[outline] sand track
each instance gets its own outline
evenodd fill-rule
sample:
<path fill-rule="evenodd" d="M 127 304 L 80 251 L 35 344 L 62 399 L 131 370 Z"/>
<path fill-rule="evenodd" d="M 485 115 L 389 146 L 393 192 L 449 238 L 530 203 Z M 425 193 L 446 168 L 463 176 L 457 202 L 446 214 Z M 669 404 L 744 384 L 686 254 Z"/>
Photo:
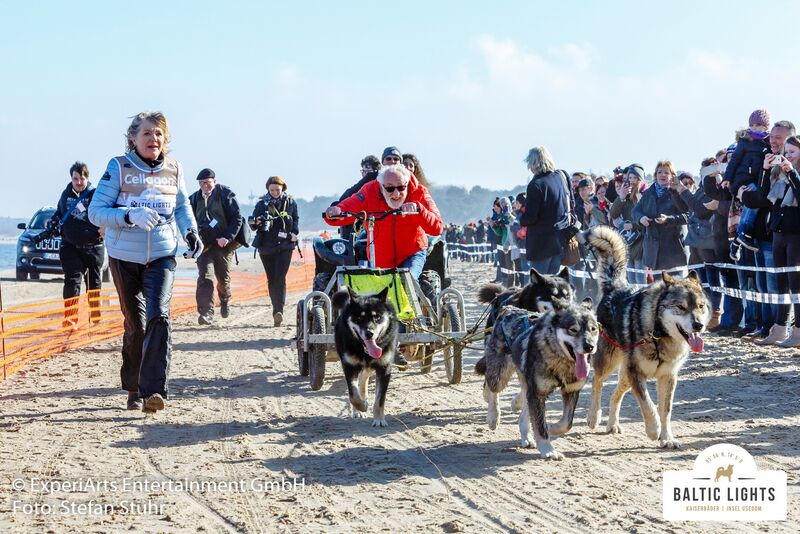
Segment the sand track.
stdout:
<path fill-rule="evenodd" d="M 588 387 L 580 397 L 574 430 L 553 443 L 567 458 L 561 462 L 542 462 L 535 449 L 518 449 L 517 414 L 509 410 L 515 384 L 501 396 L 501 421 L 494 433 L 485 426 L 486 405 L 481 396 L 481 380 L 471 372 L 478 352 L 466 352 L 464 379 L 460 385 L 448 386 L 440 364 L 427 376 L 414 369 L 393 374 L 386 405 L 388 429 L 371 428 L 370 418 L 350 420 L 340 366 L 329 362 L 324 388 L 314 393 L 296 370 L 293 296 L 285 327 L 272 328 L 270 308 L 261 302 L 235 306 L 229 319 L 212 328 L 196 326 L 195 317 L 183 317 L 174 324 L 171 394 L 167 410 L 152 418 L 123 410 L 124 396 L 118 389 L 119 344 L 64 355 L 34 364 L 0 385 L 0 532 L 271 532 L 372 531 L 519 532 L 655 531 L 798 532 L 800 474 L 798 351 L 758 348 L 746 343 L 707 336 L 706 353 L 692 357 L 683 370 L 676 395 L 673 429 L 683 449 L 663 451 L 645 437 L 640 415 L 632 397 L 626 395 L 620 415 L 624 434 L 608 435 L 587 429 Z M 789 478 L 789 521 L 782 523 L 668 523 L 661 514 L 661 472 L 688 469 L 703 448 L 723 441 L 743 446 L 755 456 L 760 469 L 785 469 Z M 140 481 L 291 481 L 296 477 L 306 484 L 292 491 L 226 491 L 123 488 L 46 493 L 12 489 L 15 479 Z M 117 505 L 115 512 L 91 515 L 11 513 L 13 502 L 57 505 L 63 501 L 87 504 L 90 500 Z M 466 294 L 470 318 L 480 314 L 474 290 L 493 274 L 487 265 L 455 264 L 455 286 Z M 118 506 L 124 500 L 150 501 L 163 507 L 156 512 L 126 513 Z M 556 395 L 547 407 L 553 420 L 561 410 Z M 604 390 L 604 413 L 613 382 Z"/>

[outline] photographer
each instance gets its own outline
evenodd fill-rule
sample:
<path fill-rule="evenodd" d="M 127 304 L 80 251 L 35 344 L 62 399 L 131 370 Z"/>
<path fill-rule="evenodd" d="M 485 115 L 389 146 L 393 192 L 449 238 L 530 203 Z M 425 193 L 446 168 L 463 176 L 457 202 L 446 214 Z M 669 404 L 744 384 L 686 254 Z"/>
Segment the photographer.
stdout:
<path fill-rule="evenodd" d="M 299 231 L 299 220 L 296 202 L 286 193 L 287 185 L 279 176 L 271 176 L 266 183 L 267 193 L 256 205 L 250 223 L 252 229 L 257 231 L 253 246 L 257 248 L 267 277 L 269 295 L 272 303 L 274 324 L 276 327 L 282 324 L 286 292 L 286 277 L 291 261 L 293 250 L 297 244 Z"/>
<path fill-rule="evenodd" d="M 229 301 L 231 297 L 230 280 L 230 270 L 234 252 L 240 244 L 236 240 L 243 221 L 235 194 L 224 185 L 217 184 L 214 171 L 207 168 L 200 171 L 197 178 L 200 189 L 192 194 L 189 198 L 198 226 L 201 239 L 205 246 L 197 261 L 199 271 L 196 292 L 197 309 L 199 314 L 198 322 L 202 325 L 212 325 L 214 310 L 213 304 L 214 276 L 217 281 L 217 290 L 220 302 L 220 314 L 223 319 L 229 316 Z"/>
<path fill-rule="evenodd" d="M 59 253 L 64 273 L 63 297 L 65 301 L 65 314 L 64 327 L 71 327 L 77 325 L 78 317 L 78 299 L 81 288 L 81 280 L 87 272 L 87 289 L 89 293 L 90 315 L 92 322 L 99 322 L 100 315 L 96 299 L 101 288 L 101 274 L 104 252 L 100 229 L 88 220 L 88 207 L 96 190 L 89 181 L 89 171 L 86 163 L 76 162 L 70 168 L 71 181 L 62 193 L 55 213 L 50 222 L 50 228 L 61 234 L 61 245 Z"/>

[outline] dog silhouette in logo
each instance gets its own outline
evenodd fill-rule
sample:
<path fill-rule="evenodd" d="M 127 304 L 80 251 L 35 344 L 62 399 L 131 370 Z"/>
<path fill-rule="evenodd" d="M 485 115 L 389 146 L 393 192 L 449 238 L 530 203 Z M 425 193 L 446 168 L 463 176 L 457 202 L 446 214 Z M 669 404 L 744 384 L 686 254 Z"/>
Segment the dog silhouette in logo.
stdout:
<path fill-rule="evenodd" d="M 730 483 L 733 472 L 733 465 L 729 464 L 727 468 L 723 468 L 722 466 L 718 467 L 716 473 L 715 482 L 718 482 L 721 477 L 727 477 Z"/>

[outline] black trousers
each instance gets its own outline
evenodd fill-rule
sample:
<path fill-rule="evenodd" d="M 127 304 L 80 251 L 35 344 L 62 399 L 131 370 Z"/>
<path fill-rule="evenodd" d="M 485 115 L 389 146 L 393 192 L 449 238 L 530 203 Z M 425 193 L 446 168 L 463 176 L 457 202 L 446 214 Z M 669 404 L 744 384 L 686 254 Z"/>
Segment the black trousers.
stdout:
<path fill-rule="evenodd" d="M 216 277 L 218 297 L 221 303 L 227 303 L 231 297 L 230 281 L 231 281 L 230 273 L 234 252 L 220 247 L 214 243 L 197 258 L 198 274 L 196 293 L 197 310 L 200 315 L 213 315 L 214 311 L 213 304 L 214 281 Z"/>
<path fill-rule="evenodd" d="M 120 301 L 121 310 L 124 316 L 124 330 L 122 352 L 121 381 L 123 389 L 132 392 L 138 391 L 141 397 L 146 397 L 158 393 L 166 398 L 168 391 L 167 385 L 171 356 L 171 332 L 170 307 L 176 262 L 172 255 L 152 261 L 146 265 L 110 258 L 109 264 Z"/>
<path fill-rule="evenodd" d="M 259 254 L 266 273 L 268 286 L 269 295 L 272 303 L 273 313 L 283 312 L 285 303 L 286 293 L 286 276 L 290 266 L 293 250 L 289 250 L 278 252 L 271 254 Z"/>
<path fill-rule="evenodd" d="M 102 247 L 98 246 L 86 247 L 77 247 L 62 239 L 59 253 L 64 273 L 63 297 L 65 301 L 65 314 L 67 318 L 77 315 L 78 298 L 81 292 L 81 283 L 85 272 L 87 275 L 87 290 L 100 290 L 102 285 L 101 272 L 103 260 Z M 91 308 L 97 308 L 97 295 L 90 295 L 90 304 Z M 99 318 L 99 310 L 91 309 L 91 317 L 95 320 Z"/>
<path fill-rule="evenodd" d="M 773 235 L 773 258 L 775 267 L 795 266 L 800 265 L 800 234 L 788 234 L 776 231 Z M 800 294 L 800 272 L 777 273 L 778 294 Z M 789 325 L 790 304 L 779 304 L 778 309 L 778 315 L 775 324 L 789 326 L 800 327 L 800 304 L 794 304 L 794 325 Z"/>

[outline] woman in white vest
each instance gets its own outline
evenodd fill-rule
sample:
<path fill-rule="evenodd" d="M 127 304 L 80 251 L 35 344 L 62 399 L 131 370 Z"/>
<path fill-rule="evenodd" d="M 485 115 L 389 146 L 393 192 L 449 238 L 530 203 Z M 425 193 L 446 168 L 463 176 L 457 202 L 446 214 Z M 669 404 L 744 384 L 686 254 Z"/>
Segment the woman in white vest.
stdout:
<path fill-rule="evenodd" d="M 164 408 L 168 391 L 167 384 L 171 353 L 171 327 L 169 306 L 172 292 L 179 238 L 183 237 L 195 257 L 202 247 L 187 195 L 182 166 L 167 155 L 170 138 L 166 119 L 161 112 L 144 112 L 134 116 L 126 135 L 126 154 L 111 159 L 89 207 L 89 218 L 92 223 L 106 229 L 105 238 L 109 262 L 124 318 L 121 377 L 122 388 L 128 392 L 127 408 L 131 410 L 140 408 L 147 414 Z"/>

